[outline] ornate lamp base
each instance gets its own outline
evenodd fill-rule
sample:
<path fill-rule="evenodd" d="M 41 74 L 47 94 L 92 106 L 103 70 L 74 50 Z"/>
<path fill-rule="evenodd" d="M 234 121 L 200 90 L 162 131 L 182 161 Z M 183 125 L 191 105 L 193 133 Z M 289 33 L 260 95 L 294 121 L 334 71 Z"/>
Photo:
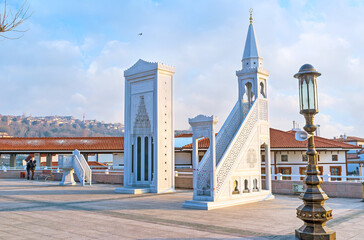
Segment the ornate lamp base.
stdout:
<path fill-rule="evenodd" d="M 315 231 L 315 227 L 310 227 L 306 225 L 304 225 L 300 228 L 295 230 L 295 234 L 296 238 L 303 240 L 335 240 L 336 238 L 336 232 L 335 232 L 330 229 L 328 229 L 325 227 L 318 226 L 318 228 L 322 228 L 320 229 L 325 231 L 323 233 L 319 232 L 319 233 Z"/>

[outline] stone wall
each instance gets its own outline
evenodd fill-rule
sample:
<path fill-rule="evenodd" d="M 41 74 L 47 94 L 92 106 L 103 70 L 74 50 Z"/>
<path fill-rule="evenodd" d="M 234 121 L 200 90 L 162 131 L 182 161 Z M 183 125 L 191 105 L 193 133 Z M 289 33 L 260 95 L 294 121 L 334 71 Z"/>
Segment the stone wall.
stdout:
<path fill-rule="evenodd" d="M 326 192 L 329 197 L 356 198 L 363 198 L 363 184 L 358 182 L 337 182 L 334 181 L 330 182 L 322 182 L 322 189 Z M 303 190 L 299 188 L 303 186 L 303 181 L 273 180 L 272 181 L 272 188 L 273 194 L 287 194 L 289 195 L 298 194 Z M 108 174 L 100 173 L 93 173 L 92 177 L 92 181 L 96 183 L 111 184 L 116 184 L 123 185 L 123 173 L 112 173 Z M 181 174 L 175 178 L 175 187 L 178 189 L 193 189 L 192 175 Z M 0 171 L 0 178 L 19 179 L 22 172 L 26 174 L 26 170 L 10 170 L 6 172 Z M 53 172 L 53 181 L 61 181 L 62 177 L 62 173 Z M 39 175 L 43 171 L 36 171 L 35 176 Z M 262 180 L 262 187 L 264 190 L 265 181 L 266 180 Z M 74 175 L 75 181 L 79 181 L 76 175 Z M 189 172 L 192 170 L 187 170 L 185 171 Z"/>
<path fill-rule="evenodd" d="M 101 173 L 93 173 L 92 176 L 92 182 L 98 183 L 109 184 L 123 184 L 123 173 L 111 173 L 107 174 Z M 53 173 L 55 182 L 56 181 L 61 181 L 63 173 Z M 74 178 L 76 182 L 79 182 L 78 178 L 75 173 L 74 176 Z"/>
<path fill-rule="evenodd" d="M 26 176 L 26 171 L 24 170 L 14 170 L 8 171 L 10 170 L 6 171 L 8 172 L 0 171 L 0 178 L 17 179 L 21 178 L 20 177 L 21 172 L 25 173 L 25 178 Z"/>
<path fill-rule="evenodd" d="M 337 182 L 334 181 L 330 182 L 323 182 L 321 185 L 322 188 L 329 197 L 355 198 L 363 198 L 363 184 L 358 182 Z M 304 185 L 302 181 L 277 180 L 276 180 L 272 180 L 272 190 L 273 194 L 298 194 L 301 192 L 298 188 Z M 299 190 L 295 191 L 294 189 Z"/>

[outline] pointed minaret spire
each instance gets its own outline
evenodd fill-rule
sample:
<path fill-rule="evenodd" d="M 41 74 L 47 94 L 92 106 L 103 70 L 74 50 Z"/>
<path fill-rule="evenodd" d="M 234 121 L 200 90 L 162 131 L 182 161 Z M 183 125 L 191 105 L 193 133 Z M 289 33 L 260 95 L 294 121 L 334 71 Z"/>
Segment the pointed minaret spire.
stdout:
<path fill-rule="evenodd" d="M 243 55 L 242 62 L 242 67 L 245 68 L 249 67 L 247 68 L 261 67 L 262 65 L 262 60 L 260 52 L 255 33 L 253 26 L 253 19 L 252 15 L 253 9 L 249 9 L 250 15 L 250 23 L 247 36 Z"/>
<path fill-rule="evenodd" d="M 250 14 L 250 25 L 254 24 L 253 23 L 253 20 L 252 15 L 253 9 L 252 8 L 249 10 Z"/>

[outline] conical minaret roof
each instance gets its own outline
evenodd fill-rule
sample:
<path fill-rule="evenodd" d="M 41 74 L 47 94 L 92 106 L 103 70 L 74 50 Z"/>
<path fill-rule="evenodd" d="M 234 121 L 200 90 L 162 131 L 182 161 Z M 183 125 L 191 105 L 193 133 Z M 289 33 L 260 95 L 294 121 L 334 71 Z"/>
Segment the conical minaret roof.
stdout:
<path fill-rule="evenodd" d="M 243 56 L 243 61 L 244 59 L 253 58 L 261 58 L 261 56 L 255 33 L 252 22 L 251 22 L 249 26 L 248 32 L 245 45 Z"/>

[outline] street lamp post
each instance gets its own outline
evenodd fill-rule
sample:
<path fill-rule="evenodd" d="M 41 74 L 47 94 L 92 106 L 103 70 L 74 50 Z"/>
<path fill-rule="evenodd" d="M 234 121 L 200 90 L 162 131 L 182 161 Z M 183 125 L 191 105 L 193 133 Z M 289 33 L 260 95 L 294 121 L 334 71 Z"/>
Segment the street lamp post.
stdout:
<path fill-rule="evenodd" d="M 306 171 L 306 176 L 304 182 L 306 186 L 306 190 L 300 196 L 304 203 L 297 208 L 297 217 L 304 221 L 304 225 L 295 230 L 295 234 L 298 239 L 318 239 L 322 240 L 331 239 L 329 240 L 336 239 L 336 233 L 327 227 L 325 225 L 328 220 L 332 219 L 332 211 L 329 207 L 324 206 L 324 202 L 329 199 L 326 193 L 322 189 L 320 185 L 322 181 L 317 163 L 317 152 L 315 149 L 313 134 L 317 128 L 314 124 L 314 117 L 318 112 L 318 102 L 316 78 L 321 75 L 311 64 L 305 64 L 300 68 L 299 72 L 293 76 L 299 80 L 299 89 L 300 113 L 305 117 L 306 123 L 304 130 L 309 134 L 308 143 L 308 149 L 306 153 L 308 157 L 308 165 Z"/>

